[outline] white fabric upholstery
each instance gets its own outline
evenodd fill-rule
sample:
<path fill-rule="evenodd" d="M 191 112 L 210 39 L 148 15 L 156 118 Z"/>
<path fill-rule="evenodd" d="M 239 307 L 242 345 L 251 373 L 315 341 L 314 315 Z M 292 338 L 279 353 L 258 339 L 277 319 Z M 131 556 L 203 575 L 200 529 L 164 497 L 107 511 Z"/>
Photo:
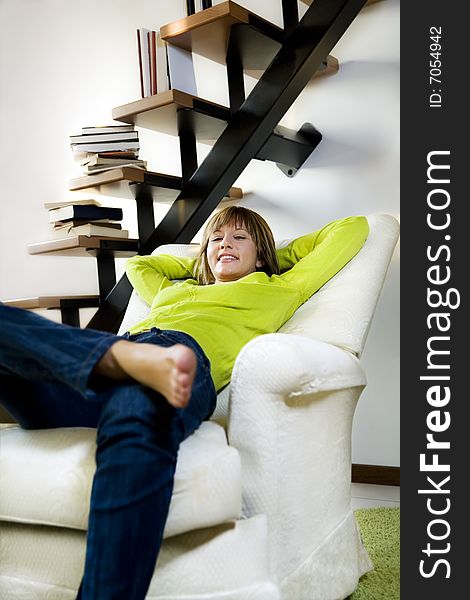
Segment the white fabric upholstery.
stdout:
<path fill-rule="evenodd" d="M 269 580 L 267 558 L 267 523 L 264 515 L 251 519 L 232 522 L 209 529 L 198 530 L 165 540 L 158 560 L 156 572 L 149 589 L 147 600 L 173 600 L 180 597 L 188 600 L 280 600 L 279 591 Z M 85 532 L 58 528 L 2 523 L 1 538 L 2 560 L 0 574 L 0 599 L 8 600 L 74 600 L 82 574 L 85 552 Z"/>
<path fill-rule="evenodd" d="M 398 222 L 389 215 L 368 216 L 371 231 L 365 246 L 349 264 L 301 307 L 278 333 L 260 336 L 245 346 L 236 361 L 231 384 L 221 391 L 213 421 L 205 424 L 183 444 L 178 462 L 177 479 L 166 534 L 147 600 L 341 600 L 354 590 L 361 575 L 372 568 L 350 507 L 351 428 L 356 403 L 367 381 L 359 359 L 398 235 Z M 81 575 L 85 545 L 86 501 L 93 471 L 93 435 L 88 429 L 33 432 L 0 428 L 1 485 L 0 504 L 0 598 L 11 600 L 73 600 Z M 133 293 L 120 332 L 143 318 L 149 308 Z M 195 246 L 170 245 L 156 251 L 195 256 Z M 178 477 L 182 483 L 178 497 Z"/>
<path fill-rule="evenodd" d="M 96 430 L 80 428 L 28 431 L 13 427 L 2 432 L 0 459 L 0 520 L 78 529 L 86 531 L 92 478 L 95 470 Z M 235 449 L 228 446 L 224 430 L 217 423 L 204 422 L 195 433 L 183 442 L 180 447 L 172 499 L 164 537 L 168 537 L 199 528 L 208 527 L 238 518 L 241 510 L 241 475 L 239 455 Z"/>
<path fill-rule="evenodd" d="M 357 256 L 295 312 L 292 318 L 279 330 L 284 333 L 296 333 L 340 347 L 360 357 L 383 284 L 387 269 L 397 241 L 399 224 L 393 216 L 385 214 L 368 215 L 370 232 L 365 244 Z"/>
<path fill-rule="evenodd" d="M 366 382 L 363 370 L 355 357 L 334 346 L 299 336 L 280 334 L 272 334 L 257 338 L 246 345 L 239 356 L 232 380 L 228 435 L 230 444 L 238 449 L 241 457 L 243 478 L 243 514 L 247 516 L 262 513 L 267 515 L 270 526 L 269 550 L 271 572 L 276 573 L 276 581 L 288 589 L 290 580 L 295 581 L 295 573 L 301 565 L 310 563 L 318 552 L 323 558 L 326 550 L 318 551 L 332 534 L 343 542 L 327 547 L 331 564 L 344 563 L 343 578 L 335 577 L 335 589 L 344 593 L 357 583 L 358 564 L 354 557 L 359 540 L 346 521 L 350 513 L 351 425 L 357 401 Z M 307 578 L 304 570 L 304 594 L 298 598 L 317 599 L 318 581 Z M 287 594 L 286 599 L 297 599 L 296 595 Z M 360 565 L 371 566 L 367 561 Z M 251 400 L 256 394 L 256 403 Z"/>

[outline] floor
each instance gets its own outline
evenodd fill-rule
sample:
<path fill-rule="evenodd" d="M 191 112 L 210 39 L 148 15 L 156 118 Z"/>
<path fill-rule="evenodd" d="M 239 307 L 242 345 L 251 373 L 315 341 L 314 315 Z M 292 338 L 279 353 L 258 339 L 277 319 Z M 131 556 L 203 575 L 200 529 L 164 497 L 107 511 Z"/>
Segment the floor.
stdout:
<path fill-rule="evenodd" d="M 400 507 L 400 487 L 396 486 L 377 485 L 369 484 L 351 483 L 351 505 L 353 510 L 360 508 L 389 507 Z"/>

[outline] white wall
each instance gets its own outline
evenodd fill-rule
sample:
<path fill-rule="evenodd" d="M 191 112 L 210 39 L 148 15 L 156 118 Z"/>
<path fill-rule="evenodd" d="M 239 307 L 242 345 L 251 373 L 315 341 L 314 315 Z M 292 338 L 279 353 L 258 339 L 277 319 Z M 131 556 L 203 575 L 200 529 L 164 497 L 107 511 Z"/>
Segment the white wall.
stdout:
<path fill-rule="evenodd" d="M 80 174 L 73 160 L 67 137 L 84 126 L 110 123 L 112 108 L 140 98 L 135 29 L 142 26 L 156 29 L 185 15 L 185 0 L 158 2 L 147 0 L 0 0 L 0 161 L 2 192 L 0 210 L 0 299 L 40 295 L 97 293 L 96 265 L 93 259 L 34 256 L 27 255 L 26 244 L 49 238 L 48 215 L 42 203 L 72 197 L 89 197 L 89 193 L 68 193 L 67 180 Z M 283 119 L 281 124 L 297 129 L 306 121 L 312 122 L 323 134 L 323 140 L 294 179 L 286 178 L 274 164 L 252 161 L 236 184 L 245 190 L 244 204 L 265 215 L 278 239 L 300 235 L 342 216 L 380 212 L 399 214 L 399 0 L 385 0 L 364 9 L 331 53 L 341 61 L 338 74 L 310 83 Z M 370 382 L 361 398 L 355 418 L 353 440 L 353 462 L 399 466 L 399 257 L 396 251 L 362 359 Z M 155 132 L 141 131 L 141 156 L 148 161 L 150 170 L 179 174 L 178 140 Z M 200 96 L 226 104 L 227 91 L 223 68 L 199 57 L 195 62 Z M 281 0 L 242 0 L 238 3 L 281 26 Z M 133 200 L 109 200 L 122 208 L 132 236 L 137 234 Z M 156 213 L 163 216 L 169 206 L 161 206 Z M 200 146 L 201 158 L 208 148 Z M 119 261 L 118 274 L 122 271 L 123 261 Z M 58 319 L 51 311 L 46 316 Z M 255 82 L 247 79 L 248 88 Z"/>

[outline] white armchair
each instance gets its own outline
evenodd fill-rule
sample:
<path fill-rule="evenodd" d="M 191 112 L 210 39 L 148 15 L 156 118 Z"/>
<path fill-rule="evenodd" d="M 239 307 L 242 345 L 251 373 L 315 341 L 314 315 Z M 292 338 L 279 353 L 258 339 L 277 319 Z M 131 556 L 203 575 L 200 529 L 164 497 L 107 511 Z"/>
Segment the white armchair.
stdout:
<path fill-rule="evenodd" d="M 220 393 L 215 415 L 182 444 L 165 538 L 147 598 L 151 600 L 333 600 L 346 598 L 356 587 L 359 577 L 373 566 L 361 542 L 350 504 L 351 428 L 355 407 L 366 381 L 359 359 L 398 234 L 398 222 L 389 215 L 370 215 L 370 236 L 358 255 L 294 314 L 278 333 L 258 337 L 245 346 L 236 361 L 231 384 Z M 88 429 L 25 431 L 14 425 L 0 428 L 0 598 L 11 600 L 74 600 L 83 570 L 89 494 L 94 467 L 95 431 Z M 133 294 L 121 330 L 143 317 L 147 307 Z M 162 246 L 157 251 L 190 254 L 193 246 Z"/>

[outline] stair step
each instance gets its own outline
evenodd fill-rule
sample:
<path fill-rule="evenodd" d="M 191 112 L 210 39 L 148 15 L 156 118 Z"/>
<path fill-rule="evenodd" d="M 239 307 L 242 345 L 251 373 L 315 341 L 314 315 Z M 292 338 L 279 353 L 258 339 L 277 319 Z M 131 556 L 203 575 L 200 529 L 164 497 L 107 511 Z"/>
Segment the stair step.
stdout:
<path fill-rule="evenodd" d="M 207 142 L 214 142 L 221 134 L 230 116 L 230 112 L 228 108 L 193 95 L 176 89 L 172 89 L 149 97 L 143 98 L 112 109 L 112 119 L 118 121 L 149 129 L 153 129 L 165 134 L 178 135 L 177 118 L 177 111 L 186 108 L 193 110 L 191 121 L 195 134 L 200 141 Z"/>
<path fill-rule="evenodd" d="M 142 183 L 154 187 L 152 189 L 154 200 L 161 203 L 173 202 L 176 198 L 181 190 L 182 178 L 177 176 L 167 175 L 135 168 L 136 167 L 121 167 L 93 175 L 87 175 L 73 179 L 69 183 L 69 189 L 74 191 L 92 187 L 109 186 L 113 187 L 105 190 L 98 190 L 98 192 L 111 196 L 130 198 L 134 197 L 129 190 L 129 186 L 122 186 L 121 182 L 138 183 Z M 224 199 L 239 199 L 243 198 L 242 188 L 232 187 L 227 195 Z"/>
<path fill-rule="evenodd" d="M 262 18 L 245 8 L 231 1 L 227 1 L 164 26 L 160 27 L 160 34 L 163 40 L 186 50 L 205 57 L 218 63 L 225 64 L 226 52 L 230 29 L 233 25 L 242 24 L 251 25 L 247 30 L 247 39 L 243 49 L 243 62 L 246 69 L 265 69 L 280 47 L 284 34 L 283 29 Z"/>
<path fill-rule="evenodd" d="M 109 256 L 124 258 L 134 256 L 138 251 L 138 240 L 134 239 L 110 238 L 78 235 L 71 237 L 29 244 L 27 247 L 29 254 L 53 254 L 63 256 L 95 256 L 101 253 L 105 253 Z"/>
<path fill-rule="evenodd" d="M 78 190 L 82 189 L 120 181 L 124 180 L 136 182 L 144 182 L 145 175 L 147 171 L 133 167 L 129 167 L 125 166 L 104 171 L 100 173 L 87 175 L 70 180 L 69 185 L 69 190 Z"/>
<path fill-rule="evenodd" d="M 221 64 L 225 64 L 227 47 L 230 33 L 230 29 L 233 25 L 244 24 L 248 26 L 244 32 L 243 45 L 240 49 L 242 61 L 244 68 L 250 75 L 256 76 L 252 71 L 262 71 L 266 69 L 281 46 L 284 35 L 284 30 L 234 2 L 227 1 L 164 26 L 160 27 L 160 35 L 163 40 L 176 46 L 214 61 Z M 326 66 L 317 71 L 313 77 L 334 73 L 338 70 L 328 70 Z M 329 56 L 333 60 L 338 64 L 337 58 Z"/>
<path fill-rule="evenodd" d="M 100 299 L 98 295 L 91 295 L 89 296 L 42 296 L 23 298 L 3 301 L 4 305 L 27 309 L 57 309 L 73 307 L 74 308 L 99 307 Z"/>
<path fill-rule="evenodd" d="M 175 89 L 141 99 L 112 109 L 112 119 L 145 128 L 154 130 L 171 135 L 178 135 L 178 130 L 177 111 L 185 108 L 193 110 L 189 123 L 199 141 L 210 143 L 215 142 L 225 128 L 230 118 L 230 109 L 224 106 Z M 336 73 L 339 68 L 339 62 L 335 57 L 328 55 L 325 66 L 314 74 L 319 77 Z M 133 167 L 124 167 L 128 169 Z"/>

